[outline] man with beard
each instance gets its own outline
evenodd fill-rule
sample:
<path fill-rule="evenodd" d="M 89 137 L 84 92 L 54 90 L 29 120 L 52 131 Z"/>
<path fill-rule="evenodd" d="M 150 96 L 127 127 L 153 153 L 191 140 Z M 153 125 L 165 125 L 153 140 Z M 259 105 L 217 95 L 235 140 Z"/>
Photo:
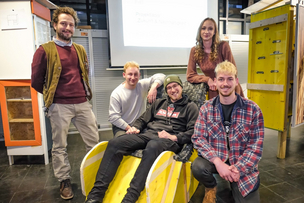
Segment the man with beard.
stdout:
<path fill-rule="evenodd" d="M 235 89 L 238 84 L 237 71 L 236 67 L 227 60 L 217 65 L 215 72 L 216 77 L 215 82 L 220 95 L 211 100 L 201 107 L 198 118 L 195 125 L 192 141 L 199 155 L 192 164 L 192 171 L 194 176 L 199 182 L 205 186 L 205 195 L 203 203 L 216 203 L 216 180 L 212 175 L 217 172 L 222 178 L 230 182 L 233 197 L 236 203 L 245 202 L 256 203 L 260 201 L 258 188 L 260 183 L 259 178 L 258 163 L 262 156 L 264 133 L 264 122 L 262 113 L 259 107 L 253 102 L 235 93 Z"/>
<path fill-rule="evenodd" d="M 58 7 L 53 13 L 52 24 L 57 36 L 51 41 L 41 45 L 37 50 L 34 55 L 32 63 L 32 68 L 31 85 L 37 91 L 43 94 L 45 105 L 45 110 L 51 122 L 53 146 L 52 147 L 52 160 L 55 177 L 60 181 L 60 194 L 63 199 L 70 199 L 74 197 L 70 180 L 70 173 L 71 169 L 67 152 L 67 135 L 71 120 L 82 137 L 88 151 L 98 143 L 99 137 L 96 119 L 93 113 L 91 104 L 87 101 L 92 98 L 92 93 L 89 84 L 88 74 L 89 70 L 87 55 L 84 47 L 72 42 L 71 38 L 79 20 L 76 13 L 72 8 L 66 7 Z"/>
<path fill-rule="evenodd" d="M 176 153 L 180 151 L 183 145 L 187 143 L 191 143 L 191 136 L 193 133 L 193 128 L 198 115 L 198 109 L 196 104 L 189 101 L 187 96 L 182 94 L 182 83 L 179 77 L 175 75 L 168 75 L 164 81 L 164 87 L 169 97 L 156 100 L 135 122 L 131 128 L 127 130 L 127 134 L 121 135 L 110 140 L 99 168 L 94 185 L 87 198 L 86 203 L 98 203 L 102 202 L 109 185 L 113 179 L 124 155 L 129 155 L 136 150 L 143 149 L 143 156 L 131 182 L 126 194 L 121 203 L 135 203 L 139 197 L 141 192 L 144 188 L 146 179 L 150 169 L 157 157 L 164 151 L 172 151 Z"/>

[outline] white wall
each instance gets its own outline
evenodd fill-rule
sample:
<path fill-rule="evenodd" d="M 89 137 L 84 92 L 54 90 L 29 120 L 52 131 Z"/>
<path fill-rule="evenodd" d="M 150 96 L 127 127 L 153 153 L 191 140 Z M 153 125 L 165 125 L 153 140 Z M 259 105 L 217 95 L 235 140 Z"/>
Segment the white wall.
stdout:
<path fill-rule="evenodd" d="M 30 79 L 31 75 L 31 64 L 34 51 L 34 39 L 33 22 L 32 18 L 30 1 L 0 1 L 0 42 L 1 46 L 0 53 L 0 80 L 15 79 Z M 17 13 L 19 13 L 17 17 L 19 23 L 24 21 L 26 25 L 26 29 L 16 29 L 6 30 L 2 29 L 7 22 L 7 15 L 3 14 L 7 12 L 13 10 Z M 24 13 L 24 17 L 20 17 L 20 13 Z"/>
<path fill-rule="evenodd" d="M 216 0 L 208 0 L 208 8 L 209 16 L 207 17 L 210 17 L 214 19 L 216 23 L 217 21 L 218 23 L 218 1 Z"/>

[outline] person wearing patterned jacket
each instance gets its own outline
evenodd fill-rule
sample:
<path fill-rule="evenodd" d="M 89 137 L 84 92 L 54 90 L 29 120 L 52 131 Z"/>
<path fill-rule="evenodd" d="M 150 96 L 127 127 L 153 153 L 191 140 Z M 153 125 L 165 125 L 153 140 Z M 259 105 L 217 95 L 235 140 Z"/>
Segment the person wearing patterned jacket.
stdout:
<path fill-rule="evenodd" d="M 251 101 L 235 93 L 235 88 L 238 84 L 237 71 L 236 67 L 227 60 L 217 65 L 215 70 L 216 78 L 216 86 L 219 91 L 219 95 L 201 107 L 198 118 L 196 122 L 192 139 L 193 144 L 199 155 L 192 164 L 192 171 L 194 176 L 199 182 L 205 186 L 205 195 L 203 203 L 216 203 L 216 190 L 217 182 L 213 175 L 217 173 L 224 179 L 230 182 L 233 197 L 236 202 L 249 202 L 256 203 L 260 201 L 258 188 L 260 183 L 259 178 L 258 164 L 262 155 L 264 135 L 264 121 L 262 113 L 258 105 Z"/>

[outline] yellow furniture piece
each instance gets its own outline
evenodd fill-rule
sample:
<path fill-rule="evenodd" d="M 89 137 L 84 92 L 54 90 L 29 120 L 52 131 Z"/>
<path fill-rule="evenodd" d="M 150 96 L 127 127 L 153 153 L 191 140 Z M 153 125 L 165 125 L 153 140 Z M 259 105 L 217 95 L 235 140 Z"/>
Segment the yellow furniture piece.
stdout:
<path fill-rule="evenodd" d="M 190 166 L 192 161 L 198 156 L 195 150 L 189 161 L 185 163 L 173 160 L 174 153 L 169 151 L 165 151 L 157 158 L 151 168 L 147 177 L 145 190 L 144 188 L 137 202 L 138 203 L 153 203 L 157 202 L 164 203 L 175 203 L 188 202 L 190 198 L 193 194 L 199 182 L 192 175 Z M 140 158 L 132 156 L 125 156 L 122 161 L 111 184 L 110 184 L 103 201 L 105 203 L 121 202 L 125 194 L 131 180 L 140 162 Z M 97 172 L 101 161 L 107 146 L 108 142 L 101 142 L 89 151 L 82 161 L 80 169 L 81 184 L 83 195 L 87 196 L 94 184 Z"/>
<path fill-rule="evenodd" d="M 256 14 L 252 14 L 251 18 L 249 38 L 249 47 L 248 80 L 248 98 L 256 102 L 260 107 L 263 113 L 265 125 L 265 127 L 280 131 L 285 131 L 285 122 L 288 112 L 288 107 L 286 106 L 288 103 L 290 83 L 290 75 L 288 70 L 289 62 L 291 58 L 292 45 L 293 19 L 293 7 L 289 5 L 283 6 L 261 12 Z"/>
<path fill-rule="evenodd" d="M 294 24 L 293 19 L 294 7 L 290 5 L 285 5 L 251 15 L 251 19 L 249 35 L 249 47 L 248 70 L 248 82 L 247 87 L 248 91 L 247 95 L 249 99 L 257 103 L 263 112 L 265 127 L 279 131 L 278 148 L 277 158 L 285 158 L 286 150 L 286 142 L 288 127 L 290 124 L 288 117 L 289 104 L 291 95 L 290 93 L 291 85 L 291 75 L 293 44 L 294 30 L 293 28 Z"/>

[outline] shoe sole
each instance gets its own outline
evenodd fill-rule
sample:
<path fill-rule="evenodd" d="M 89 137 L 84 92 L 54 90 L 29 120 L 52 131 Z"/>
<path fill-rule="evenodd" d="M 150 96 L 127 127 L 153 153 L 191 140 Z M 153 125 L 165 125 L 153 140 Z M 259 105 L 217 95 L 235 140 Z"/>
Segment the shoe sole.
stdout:
<path fill-rule="evenodd" d="M 74 195 L 70 197 L 65 197 L 61 195 L 60 195 L 62 199 L 67 200 L 71 199 L 75 196 Z"/>

